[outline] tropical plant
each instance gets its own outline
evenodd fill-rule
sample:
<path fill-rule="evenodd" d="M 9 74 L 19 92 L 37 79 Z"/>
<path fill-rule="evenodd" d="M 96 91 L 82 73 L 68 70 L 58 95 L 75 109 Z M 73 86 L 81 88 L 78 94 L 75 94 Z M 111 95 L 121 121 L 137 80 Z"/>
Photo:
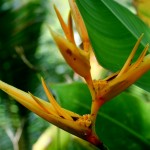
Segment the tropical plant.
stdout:
<path fill-rule="evenodd" d="M 58 9 L 54 6 L 56 13 L 66 37 L 66 38 L 56 33 L 50 28 L 50 32 L 62 55 L 71 68 L 79 75 L 84 78 L 85 83 L 79 83 L 52 85 L 52 89 L 56 93 L 55 97 L 60 100 L 61 106 L 58 104 L 53 95 L 49 90 L 43 78 L 41 79 L 44 90 L 50 102 L 49 103 L 31 94 L 18 89 L 0 80 L 0 89 L 5 92 L 27 108 L 46 120 L 68 132 L 89 142 L 100 149 L 121 149 L 123 146 L 126 149 L 146 149 L 150 148 L 149 137 L 150 133 L 148 128 L 150 123 L 148 113 L 150 109 L 150 105 L 148 101 L 141 99 L 146 97 L 141 94 L 138 96 L 135 94 L 138 88 L 134 85 L 135 91 L 130 89 L 124 92 L 122 92 L 135 82 L 135 84 L 142 88 L 147 97 L 149 96 L 150 87 L 149 84 L 150 55 L 148 54 L 149 44 L 147 44 L 150 37 L 149 27 L 145 24 L 135 15 L 125 8 L 114 1 L 110 0 L 93 0 L 89 1 L 83 0 L 69 0 L 71 11 L 68 16 L 68 24 L 65 23 Z M 99 63 L 109 71 L 106 78 L 94 80 L 91 73 L 90 57 L 93 50 Z M 74 38 L 72 22 L 72 15 L 75 22 L 77 30 L 82 40 L 80 47 L 77 46 Z M 110 75 L 110 72 L 115 72 Z"/>

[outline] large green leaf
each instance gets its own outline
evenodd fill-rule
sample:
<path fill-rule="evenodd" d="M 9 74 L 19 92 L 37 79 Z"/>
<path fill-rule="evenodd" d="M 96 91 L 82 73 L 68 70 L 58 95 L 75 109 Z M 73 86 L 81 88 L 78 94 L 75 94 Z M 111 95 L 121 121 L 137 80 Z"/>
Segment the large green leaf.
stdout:
<path fill-rule="evenodd" d="M 149 130 L 150 123 L 150 119 L 149 115 L 150 109 L 150 103 L 142 100 L 128 93 L 125 92 L 120 95 L 107 103 L 102 107 L 97 119 L 97 125 L 96 129 L 97 129 L 99 135 L 104 143 L 108 143 L 110 150 L 121 149 L 124 147 L 125 150 L 132 150 L 134 149 L 138 150 L 149 149 L 150 147 L 150 128 Z"/>
<path fill-rule="evenodd" d="M 150 123 L 150 119 L 149 115 L 150 109 L 150 103 L 142 100 L 128 93 L 124 92 L 115 98 L 104 105 L 103 106 L 99 112 L 96 124 L 96 130 L 98 134 L 101 139 L 110 149 L 111 150 L 120 150 L 118 149 L 131 150 L 135 149 L 138 150 L 149 149 L 150 147 L 150 128 L 149 130 Z M 59 99 L 62 106 L 69 109 L 73 111 L 81 114 L 90 112 L 90 108 L 91 98 L 89 91 L 85 84 L 79 83 L 74 83 L 72 84 L 63 84 L 53 85 L 52 88 L 55 94 L 57 99 Z"/>
<path fill-rule="evenodd" d="M 150 30 L 138 17 L 133 14 L 127 9 L 112 0 L 76 0 L 76 2 L 83 17 L 85 24 L 87 28 L 90 39 L 97 59 L 102 66 L 112 71 L 116 71 L 120 69 L 123 65 L 125 61 L 130 53 L 136 41 L 141 34 L 142 33 L 144 33 L 144 37 L 142 41 L 139 49 L 135 57 L 136 58 L 138 57 L 146 43 L 148 43 L 150 39 Z M 150 84 L 149 80 L 150 72 L 147 72 L 136 84 L 146 90 L 150 91 Z"/>

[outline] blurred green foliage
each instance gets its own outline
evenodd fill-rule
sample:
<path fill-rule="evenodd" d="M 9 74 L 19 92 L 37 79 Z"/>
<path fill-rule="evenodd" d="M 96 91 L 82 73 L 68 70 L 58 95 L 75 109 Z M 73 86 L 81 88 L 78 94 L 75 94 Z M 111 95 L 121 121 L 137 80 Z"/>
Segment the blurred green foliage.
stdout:
<path fill-rule="evenodd" d="M 0 3 L 0 79 L 25 91 L 31 91 L 37 95 L 41 97 L 44 93 L 42 89 L 40 80 L 40 76 L 43 76 L 47 80 L 53 82 L 62 82 L 66 80 L 65 74 L 72 75 L 72 73 L 68 66 L 66 66 L 63 59 L 57 54 L 57 50 L 53 43 L 47 28 L 47 22 L 53 22 L 53 25 L 56 24 L 54 17 L 52 15 L 52 5 L 51 1 L 47 0 L 44 1 L 40 0 L 25 0 L 21 1 L 17 0 L 8 0 L 10 1 L 1 0 Z M 0 141 L 0 150 L 7 150 L 19 147 L 20 150 L 27 149 L 31 149 L 32 145 L 38 138 L 44 129 L 50 125 L 48 123 L 27 110 L 26 108 L 22 106 L 0 91 Z M 47 34 L 48 32 L 49 39 L 45 37 L 45 29 Z M 17 140 L 17 135 L 18 137 L 21 133 L 21 137 Z"/>

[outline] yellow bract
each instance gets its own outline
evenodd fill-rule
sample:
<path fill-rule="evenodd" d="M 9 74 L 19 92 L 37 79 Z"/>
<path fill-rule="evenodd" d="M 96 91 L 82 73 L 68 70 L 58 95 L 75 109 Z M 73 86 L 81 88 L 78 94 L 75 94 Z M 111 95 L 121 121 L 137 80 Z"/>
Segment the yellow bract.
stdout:
<path fill-rule="evenodd" d="M 54 5 L 54 8 L 56 13 L 62 28 L 65 34 L 66 38 L 65 38 L 60 35 L 56 33 L 50 28 L 50 32 L 60 51 L 66 61 L 75 72 L 86 79 L 89 78 L 87 79 L 91 78 L 90 69 L 91 68 L 89 58 L 90 60 L 90 57 L 89 46 L 86 45 L 90 45 L 87 32 L 81 16 L 76 5 L 73 1 L 70 1 L 71 11 L 68 16 L 68 24 L 66 24 L 61 16 L 60 12 L 58 10 Z M 83 44 L 83 49 L 81 49 L 78 47 L 77 46 L 74 39 L 74 36 L 72 22 L 71 14 L 73 15 L 75 19 L 75 23 L 77 23 L 77 28 L 82 40 Z"/>
<path fill-rule="evenodd" d="M 132 60 L 135 54 L 142 39 L 143 35 L 144 34 L 142 34 L 136 43 L 132 51 L 124 65 L 121 70 L 111 75 L 110 76 L 103 80 L 94 80 L 93 82 L 95 94 L 95 98 L 92 102 L 91 116 L 92 115 L 94 121 L 96 118 L 97 113 L 99 109 L 103 104 L 119 94 L 131 85 L 140 78 L 143 74 L 149 70 L 150 70 L 150 54 L 149 54 L 146 56 L 145 56 L 149 47 L 149 44 L 147 44 L 141 54 L 137 60 L 137 61 L 132 64 L 131 63 Z"/>
<path fill-rule="evenodd" d="M 47 96 L 51 103 L 49 103 L 37 97 L 36 97 L 30 93 L 27 93 L 12 86 L 2 81 L 0 81 L 0 89 L 2 90 L 12 97 L 24 106 L 41 117 L 59 127 L 79 137 L 84 139 L 87 135 L 91 134 L 90 123 L 89 117 L 81 116 L 75 113 L 68 110 L 62 108 L 56 101 L 52 95 L 49 91 L 46 85 L 44 80 L 42 78 L 42 81 L 43 87 Z M 82 124 L 81 122 L 82 119 Z"/>
<path fill-rule="evenodd" d="M 68 64 L 70 65 L 73 70 L 81 76 L 84 77 L 86 77 L 90 75 L 90 66 L 89 57 L 89 53 L 86 52 L 77 47 L 76 45 L 72 43 L 68 40 L 64 38 L 60 35 L 56 33 L 50 29 L 51 34 L 57 45 L 61 53 L 65 59 Z"/>

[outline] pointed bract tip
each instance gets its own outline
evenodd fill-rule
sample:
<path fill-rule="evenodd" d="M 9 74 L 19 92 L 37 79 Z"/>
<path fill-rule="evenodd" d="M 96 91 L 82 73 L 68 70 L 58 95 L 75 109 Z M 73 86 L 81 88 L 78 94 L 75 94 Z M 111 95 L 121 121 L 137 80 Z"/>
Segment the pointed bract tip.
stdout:
<path fill-rule="evenodd" d="M 52 37 L 56 43 L 57 38 L 61 36 L 61 35 L 52 30 L 52 29 L 49 25 L 48 28 L 50 32 L 50 33 L 52 36 Z"/>
<path fill-rule="evenodd" d="M 58 12 L 58 10 L 55 4 L 53 4 L 53 7 L 56 13 Z"/>

